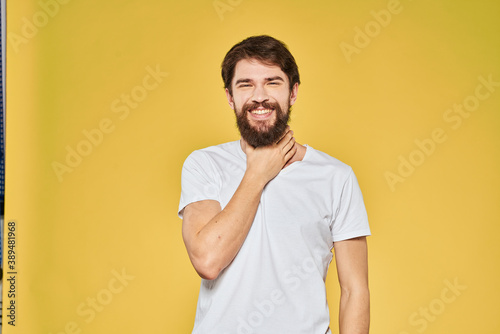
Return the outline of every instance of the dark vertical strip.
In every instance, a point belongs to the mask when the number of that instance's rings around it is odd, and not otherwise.
[[[5,29],[5,14],[6,0],[0,0],[0,280],[3,280],[3,231],[5,192],[5,119],[4,96],[4,55],[5,49],[4,45],[5,37],[4,39]],[[0,294],[0,334],[2,330],[2,294]]]
[[[3,0],[0,6],[0,73],[0,139],[0,204],[0,214],[3,218],[4,213],[5,185],[5,120],[4,97],[4,49],[4,10],[3,6],[4,2]],[[0,261],[1,259],[1,252],[0,254]]]

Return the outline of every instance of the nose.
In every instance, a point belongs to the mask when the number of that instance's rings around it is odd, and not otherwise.
[[[253,102],[261,103],[269,100],[269,97],[266,89],[261,85],[257,85],[254,89],[252,99]]]

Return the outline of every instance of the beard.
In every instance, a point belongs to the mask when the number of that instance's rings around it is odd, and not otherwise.
[[[289,105],[287,112],[283,112],[283,111],[278,103],[270,102],[263,102],[261,103],[250,103],[243,105],[242,110],[241,111],[235,110],[237,124],[241,137],[249,144],[254,147],[267,146],[276,143],[284,134],[290,118],[291,109]],[[274,109],[276,116],[274,124],[269,124],[268,120],[258,121],[258,125],[252,126],[249,121],[247,115],[250,110],[258,108],[258,107],[262,107],[266,109]]]

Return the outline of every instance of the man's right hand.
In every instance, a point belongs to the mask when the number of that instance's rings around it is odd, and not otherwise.
[[[263,187],[278,174],[297,151],[293,135],[293,131],[288,126],[286,131],[282,138],[276,143],[271,145],[255,148],[248,144],[246,144],[245,151],[247,158],[247,172],[248,176],[260,182]]]

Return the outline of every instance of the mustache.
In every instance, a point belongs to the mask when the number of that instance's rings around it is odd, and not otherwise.
[[[245,113],[251,110],[257,109],[257,108],[261,107],[265,109],[270,109],[279,110],[280,107],[278,103],[274,102],[271,102],[266,101],[262,102],[253,102],[243,105],[242,110]]]

